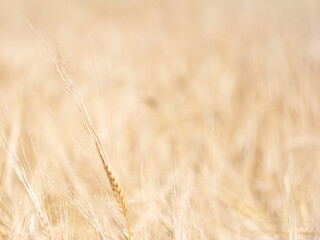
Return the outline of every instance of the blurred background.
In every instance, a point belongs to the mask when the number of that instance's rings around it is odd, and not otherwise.
[[[130,221],[134,239],[319,239],[320,162],[320,1],[314,0],[196,0],[155,1],[137,0],[52,1],[48,0],[0,0],[0,124],[5,138],[12,142],[15,150],[29,163],[31,171],[43,192],[46,210],[51,219],[55,235],[62,239],[98,239],[97,229],[81,213],[79,205],[74,207],[65,193],[71,191],[109,235],[104,239],[126,239],[123,217],[117,212],[107,179],[93,145],[83,129],[80,116],[68,95],[50,57],[40,38],[59,51],[79,90],[85,101],[97,131],[128,199]],[[5,239],[38,238],[42,233],[26,191],[11,168],[5,151],[0,152],[0,201],[3,209],[0,213],[0,229],[11,236]],[[27,21],[32,24],[37,34],[34,34]],[[72,235],[63,234],[72,230]]]

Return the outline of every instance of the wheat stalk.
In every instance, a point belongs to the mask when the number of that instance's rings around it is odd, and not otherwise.
[[[131,240],[130,226],[127,214],[128,209],[127,202],[122,189],[118,181],[112,171],[110,163],[104,151],[99,137],[94,127],[89,114],[83,100],[79,94],[77,89],[74,83],[72,76],[65,66],[63,62],[59,50],[56,48],[54,52],[46,43],[37,33],[30,22],[26,20],[31,29],[40,40],[48,52],[54,64],[59,75],[62,80],[67,91],[69,95],[75,104],[81,116],[84,127],[94,143],[102,163],[112,189],[112,191],[119,208],[119,210],[124,216],[126,220],[128,231],[128,236],[129,240]]]
[[[4,238],[9,239],[9,235],[4,231],[0,228],[0,236],[2,236]]]
[[[52,230],[48,215],[45,210],[44,206],[42,202],[42,196],[41,192],[37,189],[37,185],[32,175],[31,170],[28,164],[23,162],[20,157],[15,151],[11,151],[8,147],[8,145],[5,139],[2,140],[1,143],[2,148],[5,149],[9,157],[8,158],[19,179],[24,186],[35,208],[35,211],[39,219],[41,225],[43,229],[43,232],[47,239],[52,240],[54,239]],[[16,129],[13,129],[13,133],[17,131]]]

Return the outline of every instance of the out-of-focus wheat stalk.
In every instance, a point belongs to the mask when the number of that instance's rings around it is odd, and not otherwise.
[[[9,239],[9,237],[7,233],[0,228],[0,236],[5,237],[3,238]]]
[[[45,47],[49,54],[64,85],[69,95],[75,104],[82,118],[83,124],[87,132],[93,141],[95,145],[107,176],[112,189],[113,194],[118,205],[120,211],[124,216],[126,220],[128,231],[128,236],[129,240],[131,240],[131,235],[130,226],[127,214],[128,209],[127,202],[122,189],[118,181],[112,171],[110,163],[104,151],[99,137],[94,127],[88,111],[82,98],[79,94],[77,89],[74,83],[73,78],[71,74],[65,66],[63,62],[59,50],[56,46],[55,52],[37,33],[30,22],[26,20],[28,24],[37,37],[38,36],[42,43]]]
[[[111,238],[103,229],[100,223],[94,215],[85,207],[83,202],[79,201],[74,195],[72,192],[67,190],[66,195],[68,199],[70,199],[72,204],[80,213],[91,225],[96,231],[101,238],[101,239],[105,240],[106,239],[111,239]]]
[[[24,186],[31,200],[34,205],[36,213],[39,219],[41,225],[43,229],[43,232],[47,239],[52,240],[54,239],[53,234],[52,227],[44,206],[42,200],[42,195],[37,186],[35,179],[34,179],[30,168],[27,162],[24,162],[17,153],[16,151],[12,151],[8,146],[6,139],[2,139],[0,143],[1,146],[6,152],[9,156],[10,162],[18,177]],[[15,125],[16,128],[13,129],[13,134],[18,134],[19,130],[19,126]]]

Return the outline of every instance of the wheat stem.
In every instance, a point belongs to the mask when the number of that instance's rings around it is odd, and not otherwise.
[[[131,240],[131,234],[129,221],[126,213],[125,216],[127,224],[128,232],[128,236],[129,240]]]

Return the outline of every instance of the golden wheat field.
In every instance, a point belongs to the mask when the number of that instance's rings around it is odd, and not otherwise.
[[[0,240],[69,240],[73,239],[134,240],[166,240],[291,239],[320,239],[320,1],[316,0],[114,0],[55,0],[0,0]]]

